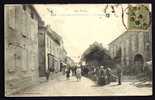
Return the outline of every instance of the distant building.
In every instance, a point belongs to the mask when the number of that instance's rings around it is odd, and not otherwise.
[[[113,59],[117,59],[118,63],[119,61],[123,68],[125,68],[125,72],[128,73],[133,73],[142,72],[145,64],[145,62],[152,60],[152,26],[145,28],[146,26],[143,28],[141,24],[145,24],[142,22],[139,23],[140,27],[129,20],[133,15],[129,16],[128,23],[129,29],[114,40],[109,44],[109,48],[110,54]],[[135,15],[137,14],[137,16],[141,16],[145,17],[146,16],[147,20],[145,21],[143,22],[148,23],[149,19],[148,15],[144,15],[145,14],[150,14],[146,12],[144,14],[139,12],[140,13],[134,13]],[[138,5],[137,8],[133,8],[136,9],[140,9]],[[143,19],[145,20],[145,18]]]
[[[61,68],[65,62],[65,59],[67,52],[64,50],[63,45],[62,37],[60,36],[49,27],[51,26],[48,26],[40,25],[38,37],[39,47],[38,45],[39,49],[39,76],[42,77],[46,75],[47,71],[51,68],[55,69],[54,73],[55,72],[56,73],[61,71]]]
[[[75,64],[74,60],[67,56],[66,59],[66,64],[70,66],[70,67],[74,67],[75,65]]]
[[[41,21],[41,19],[34,7],[31,5],[24,5],[19,4],[15,5],[5,5],[4,9],[5,19],[5,66],[5,95],[7,96],[20,90],[37,83],[39,78],[38,75],[38,28],[39,21]]]

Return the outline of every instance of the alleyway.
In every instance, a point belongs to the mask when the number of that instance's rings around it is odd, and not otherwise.
[[[70,80],[66,80],[64,75],[54,80],[51,80],[47,82],[42,83],[39,85],[32,87],[34,88],[25,89],[27,90],[20,92],[20,93],[13,96],[109,96],[113,95],[113,96],[138,95],[150,95],[152,94],[151,91],[152,88],[150,87],[144,87],[141,85],[141,87],[135,87],[137,86],[133,84],[141,84],[139,83],[138,82],[134,83],[132,81],[128,82],[123,82],[123,84],[119,86],[116,82],[114,82],[108,85],[104,86],[96,86],[96,84],[92,81],[87,78],[84,77],[83,76],[81,81],[77,81],[75,77],[71,77]]]

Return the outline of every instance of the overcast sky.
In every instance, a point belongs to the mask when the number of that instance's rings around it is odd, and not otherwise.
[[[64,48],[66,49],[68,56],[69,56],[76,61],[80,60],[79,59],[78,56],[82,56],[81,55],[89,46],[91,44],[96,41],[100,43],[102,43],[103,47],[108,48],[108,44],[113,40],[116,38],[125,31],[125,29],[122,23],[121,14],[121,9],[119,6],[117,10],[117,16],[115,15],[110,15],[110,17],[109,18],[105,17],[105,14],[103,13],[105,6],[105,5],[100,4],[92,5],[80,4],[82,5],[74,4],[56,4],[51,4],[49,5],[35,5],[36,8],[42,18],[45,22],[46,25],[49,24],[51,25],[51,28],[61,36],[62,36],[64,43]],[[55,16],[52,16],[48,9],[52,9]],[[111,12],[110,6],[108,12]]]

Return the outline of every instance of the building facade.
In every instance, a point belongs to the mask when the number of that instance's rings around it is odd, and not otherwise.
[[[119,37],[115,40],[113,41],[109,44],[109,48],[110,54],[113,59],[118,58],[119,58],[120,63],[125,67],[129,67],[127,69],[132,72],[137,70],[138,71],[142,71],[143,67],[144,67],[144,63],[152,59],[152,39],[151,34],[152,34],[151,30],[147,30],[149,31],[127,31],[124,33]],[[136,66],[137,64],[137,68]]]
[[[148,9],[145,9],[149,6],[147,5],[138,5],[131,7],[128,12],[129,13],[128,18],[128,30],[122,34],[117,38],[114,40],[109,44],[109,48],[110,54],[113,59],[117,59],[117,60],[124,68],[125,69],[124,72],[129,73],[133,73],[142,72],[145,64],[145,62],[152,60],[152,27],[150,24],[151,18],[149,17],[150,15],[150,13]],[[145,26],[149,25],[149,27],[147,27]]]
[[[39,41],[39,73],[40,77],[45,76],[46,76],[46,74],[50,69],[54,69],[54,72],[57,73],[61,71],[61,67],[62,67],[65,60],[64,60],[67,53],[67,52],[64,50],[63,45],[62,37],[60,36],[49,27],[51,26],[42,26],[42,27],[40,26],[38,37],[39,38],[38,43]]]
[[[75,63],[73,59],[71,59],[68,55],[66,58],[66,62],[67,66],[74,67],[75,65]]]
[[[19,5],[5,5],[4,9],[5,19],[5,95],[7,96],[11,94],[27,87],[38,82],[39,77],[38,70],[38,37],[38,26],[39,20],[41,20],[40,16],[38,14],[35,9],[32,5],[23,5],[17,4]]]

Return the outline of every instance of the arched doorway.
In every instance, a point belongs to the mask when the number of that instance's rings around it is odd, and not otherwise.
[[[134,56],[134,60],[135,70],[136,74],[138,72],[142,72],[143,71],[144,61],[143,56],[140,54],[138,54]]]

